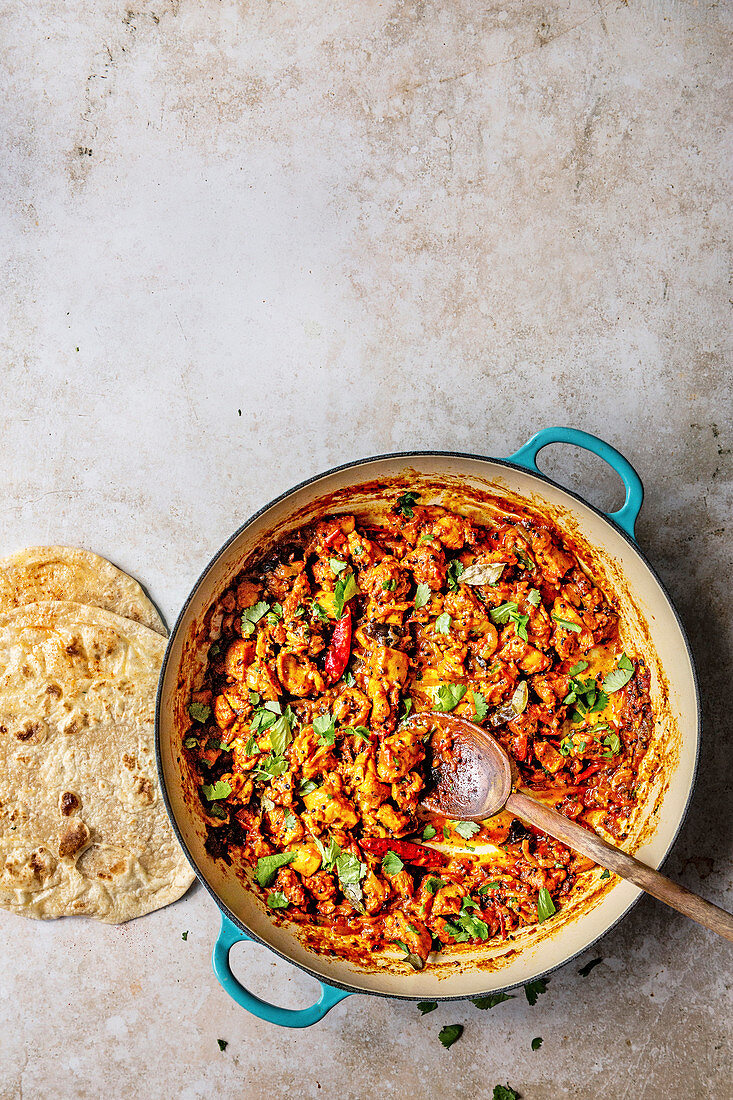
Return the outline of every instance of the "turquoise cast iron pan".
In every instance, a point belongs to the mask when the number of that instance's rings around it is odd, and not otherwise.
[[[622,881],[590,899],[577,917],[552,922],[554,927],[492,969],[469,961],[459,969],[430,967],[420,973],[404,974],[388,970],[362,971],[343,960],[313,954],[283,925],[275,925],[252,893],[224,864],[206,853],[204,821],[185,791],[189,781],[179,752],[188,692],[200,671],[200,655],[194,641],[208,607],[234,577],[249,554],[275,531],[279,537],[324,511],[323,499],[339,493],[347,498],[339,510],[347,511],[380,499],[379,484],[407,475],[410,479],[446,483],[470,500],[472,492],[505,491],[549,511],[607,562],[633,610],[629,612],[642,626],[664,674],[652,678],[652,700],[670,739],[658,749],[669,758],[664,786],[649,795],[647,829],[636,852],[643,861],[658,868],[671,848],[685,815],[694,783],[699,739],[699,703],[692,657],[680,620],[656,575],[634,541],[634,526],[644,495],[639,475],[618,451],[592,435],[570,428],[548,428],[538,433],[510,458],[502,460],[449,452],[411,452],[384,455],[337,467],[298,485],[257,512],[236,531],[205,568],[182,609],[167,648],[160,679],[156,715],[156,747],[161,786],[174,829],[198,877],[222,912],[221,930],[213,952],[213,968],[222,985],[239,1005],[266,1021],[289,1027],[306,1027],[321,1019],[336,1003],[353,993],[426,1000],[474,997],[517,986],[551,971],[581,952],[620,920],[640,895],[635,887]],[[287,1010],[258,999],[234,977],[228,961],[232,945],[247,938],[261,943],[321,981],[320,1001],[305,1010]],[[626,489],[624,505],[608,516],[540,474],[535,461],[540,450],[553,442],[575,444],[604,459],[620,476]]]

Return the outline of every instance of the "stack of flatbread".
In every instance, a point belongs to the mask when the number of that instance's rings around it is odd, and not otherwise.
[[[37,919],[79,914],[117,924],[173,902],[187,890],[194,877],[171,828],[159,788],[154,753],[154,714],[157,680],[166,643],[164,623],[138,583],[104,559],[90,552],[64,547],[41,547],[21,551],[0,561],[0,907]]]

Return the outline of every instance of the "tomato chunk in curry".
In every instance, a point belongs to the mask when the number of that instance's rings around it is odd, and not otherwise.
[[[623,839],[641,759],[648,745],[652,722],[648,670],[643,660],[623,651],[618,614],[550,522],[514,516],[479,525],[443,507],[419,505],[417,493],[405,493],[379,524],[346,515],[331,516],[290,536],[240,575],[209,612],[210,639],[204,682],[191,697],[184,749],[195,772],[209,827],[208,849],[249,880],[272,913],[322,931],[321,949],[345,955],[391,947],[419,970],[432,952],[509,937],[519,928],[549,919],[561,908],[579,875],[594,865],[505,811],[480,825],[441,818],[419,807],[429,777],[431,753],[446,749],[405,718],[425,711],[451,712],[486,726],[514,759],[523,787],[570,817]]]

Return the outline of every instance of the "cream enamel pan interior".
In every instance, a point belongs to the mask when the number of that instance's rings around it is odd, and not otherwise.
[[[254,551],[325,511],[372,511],[382,483],[393,496],[420,481],[427,487],[423,501],[441,503],[430,483],[445,486],[442,501],[476,516],[490,513],[492,492],[549,513],[573,542],[582,560],[592,556],[591,570],[616,597],[628,624],[623,638],[648,659],[652,672],[652,699],[658,724],[649,761],[658,767],[647,783],[627,846],[653,868],[660,865],[672,845],[685,814],[695,776],[699,731],[699,712],[695,674],[684,633],[664,589],[632,541],[598,511],[550,481],[504,462],[471,456],[428,452],[385,456],[338,468],[290,491],[249,520],[220,551],[197,582],[171,636],[162,673],[158,703],[158,750],[162,784],[174,827],[199,877],[227,916],[245,932],[323,981],[354,991],[423,999],[469,997],[522,984],[555,968],[583,950],[618,921],[639,896],[640,891],[626,882],[600,883],[598,872],[577,892],[563,916],[501,948],[499,953],[475,948],[459,960],[414,974],[392,964],[370,971],[309,951],[285,925],[275,925],[248,888],[221,862],[206,854],[204,820],[197,811],[180,746],[189,688],[200,674],[200,651],[195,642],[206,611]]]

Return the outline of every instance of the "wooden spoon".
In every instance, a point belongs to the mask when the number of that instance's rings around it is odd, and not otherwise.
[[[448,713],[428,712],[416,715],[407,720],[407,724],[427,731],[436,727],[451,735],[452,745],[450,753],[433,760],[432,784],[420,804],[428,810],[453,819],[480,822],[496,814],[504,808],[583,855],[632,883],[661,901],[713,931],[733,942],[733,916],[727,912],[672,881],[628,854],[603,840],[598,835],[524,793],[513,789],[517,776],[516,768],[505,751],[487,731],[471,722]]]

